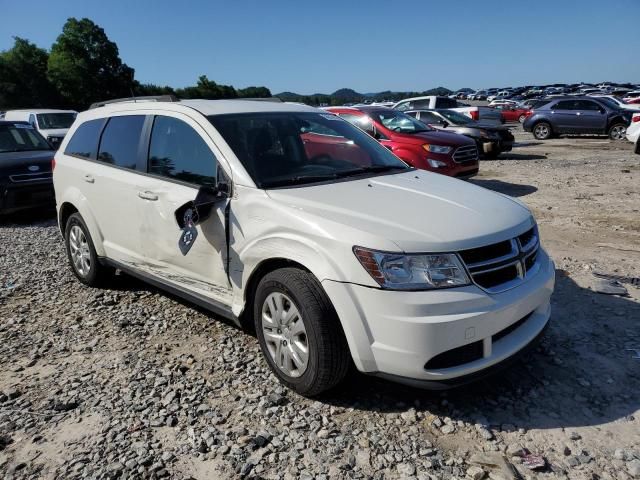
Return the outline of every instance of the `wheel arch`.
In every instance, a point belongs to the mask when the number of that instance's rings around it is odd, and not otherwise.
[[[64,237],[64,230],[69,217],[74,213],[79,213],[82,217],[88,229],[97,254],[100,257],[106,256],[103,245],[103,236],[95,217],[92,212],[90,205],[86,198],[79,189],[74,187],[67,190],[60,202],[58,209],[58,222],[61,233]]]

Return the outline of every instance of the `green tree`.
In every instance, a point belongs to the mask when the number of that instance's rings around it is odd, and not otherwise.
[[[245,98],[270,98],[272,95],[269,89],[265,87],[259,87],[251,86],[246,88],[237,90],[238,97]]]
[[[66,102],[71,106],[85,108],[94,101],[130,96],[133,85],[134,70],[121,61],[117,45],[109,39],[103,29],[87,18],[80,19],[69,18],[65,24],[62,33],[52,46],[48,62],[48,76]]]
[[[203,75],[198,78],[198,82],[195,86],[191,86],[181,89],[177,89],[176,93],[178,97],[188,99],[224,99],[237,98],[238,95],[234,87],[225,85],[220,85],[213,81],[208,79],[206,75]]]
[[[55,89],[47,77],[48,52],[25,39],[14,37],[14,46],[9,50],[0,52],[0,107],[5,108],[52,107],[60,103]]]

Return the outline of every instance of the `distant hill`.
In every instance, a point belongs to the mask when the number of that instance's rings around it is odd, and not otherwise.
[[[284,101],[299,102],[314,105],[324,104],[333,105],[341,105],[345,103],[354,103],[389,100],[390,101],[396,101],[408,97],[426,95],[450,95],[452,91],[444,87],[439,87],[419,92],[408,92],[386,91],[374,93],[361,93],[349,88],[341,88],[330,94],[317,93],[310,95],[305,95],[292,92],[283,92],[273,95]]]

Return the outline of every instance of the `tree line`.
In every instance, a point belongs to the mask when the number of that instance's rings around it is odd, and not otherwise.
[[[264,86],[237,89],[229,85],[220,85],[203,75],[199,77],[196,85],[180,88],[141,83],[135,79],[134,69],[122,62],[117,45],[109,39],[104,30],[88,18],[81,19],[69,18],[63,27],[62,32],[48,51],[23,38],[15,37],[13,47],[0,53],[0,109],[41,107],[83,110],[94,102],[116,98],[135,96],[173,94],[183,99],[196,98],[210,99],[271,97],[271,92]]]

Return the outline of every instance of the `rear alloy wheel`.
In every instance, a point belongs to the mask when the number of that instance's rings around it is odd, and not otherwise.
[[[313,396],[326,391],[338,384],[345,376],[350,365],[349,350],[336,312],[317,279],[308,272],[294,268],[282,268],[266,275],[259,283],[255,293],[254,315],[256,331],[263,354],[270,368],[283,384],[302,395]]]
[[[608,135],[611,140],[624,140],[626,137],[626,126],[621,123],[612,125],[609,130]]]
[[[522,125],[526,119],[526,115],[523,114],[519,116],[518,120]]]
[[[70,265],[75,276],[83,283],[89,286],[96,287],[104,284],[107,279],[113,274],[113,269],[104,266],[100,263],[87,227],[82,217],[79,213],[73,213],[68,220],[65,229],[65,244]]]
[[[533,134],[536,139],[541,140],[545,140],[550,138],[552,134],[551,125],[545,122],[540,122],[535,125],[533,129]]]

